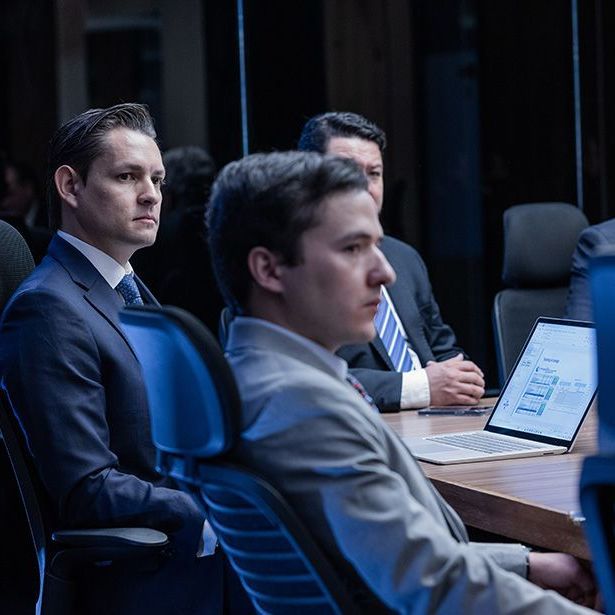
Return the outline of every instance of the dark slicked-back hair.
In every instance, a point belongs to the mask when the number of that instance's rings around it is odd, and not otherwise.
[[[156,134],[152,119],[146,106],[134,103],[125,103],[102,109],[90,109],[68,121],[56,131],[50,142],[48,166],[47,185],[50,227],[55,230],[61,226],[61,201],[55,186],[54,177],[55,172],[61,165],[68,165],[78,172],[84,184],[87,180],[88,172],[94,159],[103,153],[106,134],[115,128],[126,128],[143,133],[155,140]]]
[[[304,126],[298,144],[298,149],[304,151],[326,152],[330,139],[337,137],[351,138],[355,137],[376,143],[382,153],[386,146],[386,136],[384,131],[361,115],[350,112],[328,112],[310,118]]]
[[[325,198],[340,192],[367,190],[367,181],[362,171],[352,160],[306,152],[280,152],[268,154],[254,154],[226,166],[213,184],[208,214],[209,238],[213,267],[222,295],[233,314],[244,313],[253,279],[247,265],[248,254],[254,247],[262,246],[280,255],[289,266],[301,263],[300,239],[303,233],[319,224],[321,215],[320,206]]]

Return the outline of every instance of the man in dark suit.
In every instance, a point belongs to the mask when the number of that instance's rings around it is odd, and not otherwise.
[[[416,250],[407,244],[385,235],[380,247],[397,274],[397,282],[387,289],[383,288],[380,308],[375,320],[377,335],[371,342],[344,346],[337,353],[348,362],[353,373],[365,387],[381,411],[393,411],[430,405],[475,404],[484,393],[483,372],[468,359],[458,346],[452,329],[444,323],[432,292],[426,266]],[[354,159],[364,171],[368,181],[368,190],[379,213],[382,207],[384,189],[382,152],[386,145],[386,137],[381,129],[358,114],[347,112],[331,112],[313,117],[305,124],[298,145],[300,150],[333,154]]]
[[[584,229],[579,238],[578,243],[572,258],[570,285],[566,309],[566,317],[581,320],[593,320],[589,274],[589,261],[599,247],[604,246],[615,246],[615,219],[611,219],[596,225]]]
[[[161,613],[221,613],[222,562],[219,555],[197,559],[200,542],[211,538],[203,515],[188,496],[154,472],[155,451],[151,440],[147,402],[139,364],[119,324],[118,312],[125,304],[157,302],[133,272],[129,260],[135,251],[154,242],[158,228],[164,170],[151,117],[143,105],[124,104],[105,109],[89,110],[61,126],[50,143],[49,172],[50,224],[56,232],[44,260],[14,294],[4,311],[0,327],[0,378],[24,435],[57,522],[65,527],[146,526],[169,532],[174,555],[154,571],[117,570],[114,566],[87,574],[82,583],[82,612]]]

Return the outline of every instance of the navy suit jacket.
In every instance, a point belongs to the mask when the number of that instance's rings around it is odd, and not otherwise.
[[[434,298],[425,264],[416,250],[407,244],[385,235],[380,248],[397,274],[396,282],[387,288],[396,311],[405,329],[411,347],[418,356],[423,366],[429,361],[441,361],[452,357],[463,351],[458,346],[452,329],[442,321],[439,308]],[[376,336],[370,343],[344,346],[336,353],[347,361],[353,375],[357,377],[382,411],[396,411],[400,409],[402,374],[395,371],[380,337]]]
[[[43,261],[13,295],[4,312],[0,326],[0,375],[12,407],[20,422],[36,467],[50,499],[57,521],[65,527],[121,526],[126,525],[151,527],[171,533],[176,559],[196,568],[196,555],[204,517],[190,497],[154,472],[155,450],[151,440],[147,401],[139,363],[119,324],[118,311],[124,306],[121,297],[79,251],[56,235]],[[166,587],[169,600],[154,600],[153,611],[162,613],[180,603],[192,589],[181,588],[181,597],[166,585],[168,578],[163,576],[158,582],[161,590]],[[193,578],[194,589],[210,587],[209,598],[216,602],[216,581]],[[144,302],[156,303],[147,289],[138,281]],[[128,606],[129,598],[122,596],[122,612],[132,612]],[[123,580],[125,593],[135,593],[129,581]],[[141,606],[148,603],[148,592],[140,592]],[[117,579],[108,581],[112,591],[117,585]],[[207,600],[207,593],[200,589],[200,599]]]
[[[572,258],[570,287],[567,300],[566,317],[581,320],[593,320],[589,274],[589,261],[599,246],[615,246],[615,218],[597,225],[591,226],[582,231]]]

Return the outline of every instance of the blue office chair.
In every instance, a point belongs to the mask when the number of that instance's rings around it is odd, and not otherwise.
[[[584,462],[580,484],[580,500],[586,520],[586,532],[593,556],[594,568],[600,587],[606,612],[615,614],[615,380],[613,372],[615,365],[615,250],[606,248],[599,251],[590,263],[590,278],[597,339],[599,396],[598,410],[599,420],[599,455],[587,458]]]
[[[357,609],[334,569],[281,494],[267,480],[232,461],[232,450],[239,435],[240,401],[232,373],[217,342],[200,321],[179,308],[138,306],[120,312],[120,320],[143,368],[152,422],[152,434],[158,453],[158,470],[163,474],[172,476],[205,510],[223,548],[258,612],[300,615],[353,614]]]
[[[595,256],[590,262],[590,286],[591,290],[597,341],[599,397],[598,411],[600,420],[599,439],[600,454],[615,455],[615,379],[612,374],[615,366],[615,248],[602,247],[597,250]]]
[[[562,317],[565,311],[572,255],[581,231],[588,226],[588,222],[581,210],[567,203],[550,202],[518,205],[511,207],[504,212],[504,253],[502,279],[505,288],[495,296],[492,315],[500,387],[504,384],[536,319],[540,316]]]

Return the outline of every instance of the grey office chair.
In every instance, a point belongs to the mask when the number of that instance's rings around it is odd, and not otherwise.
[[[34,261],[29,249],[25,241],[18,231],[12,226],[4,221],[0,220],[0,314],[6,303],[15,290],[34,268]]]
[[[500,385],[504,384],[518,356],[536,318],[540,316],[559,317],[564,316],[570,273],[571,259],[581,231],[589,225],[586,217],[579,209],[569,204],[553,202],[516,205],[504,211],[504,257],[502,278],[505,288],[495,296],[492,314]]]

